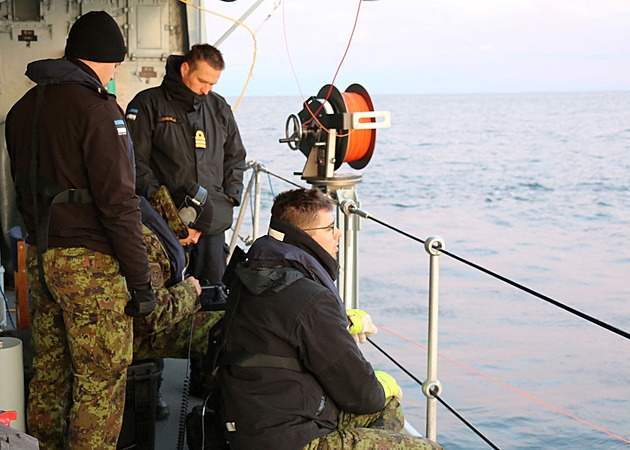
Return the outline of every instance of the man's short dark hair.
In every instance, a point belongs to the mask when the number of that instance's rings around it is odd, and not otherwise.
[[[221,53],[217,48],[209,44],[195,44],[188,53],[184,54],[184,62],[187,62],[192,70],[195,70],[196,64],[200,61],[206,61],[213,69],[221,71],[225,68],[225,63]]]
[[[308,228],[314,226],[317,222],[319,210],[325,209],[332,212],[336,203],[318,188],[302,189],[304,188],[286,191],[276,196],[274,202],[271,212],[272,216],[301,228]]]

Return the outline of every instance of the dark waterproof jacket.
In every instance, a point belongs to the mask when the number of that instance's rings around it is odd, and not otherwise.
[[[208,191],[208,201],[213,203],[214,214],[211,223],[200,222],[194,227],[208,234],[218,234],[231,226],[233,205],[230,196],[239,206],[243,187],[242,181],[246,153],[232,111],[224,98],[213,92],[205,95],[194,94],[183,82],[179,71],[184,57],[173,55],[168,58],[164,80],[159,87],[148,89],[137,94],[127,107],[126,116],[134,144],[137,170],[137,193],[149,199],[162,184],[172,193],[185,182],[197,182]]]
[[[231,287],[231,292],[238,292],[238,302],[233,322],[227,331],[226,352],[219,360],[220,367],[219,376],[226,421],[235,429],[227,435],[233,449],[300,449],[313,440],[337,429],[339,410],[360,414],[374,413],[381,410],[385,403],[384,391],[375,376],[372,367],[364,358],[348,331],[348,317],[336,293],[328,288],[336,276],[337,264],[310,236],[290,224],[272,219],[272,228],[284,233],[284,243],[266,235],[255,242],[248,253],[248,260],[235,269],[241,287]],[[223,365],[242,352],[249,355],[270,355],[299,361],[302,371],[272,367],[249,367],[242,365]],[[322,277],[329,277],[325,284]]]
[[[108,94],[96,75],[89,67],[77,60],[51,59],[29,63],[26,75],[35,83],[46,86],[41,110],[39,133],[39,177],[64,188],[89,190],[94,202],[88,203],[65,202],[53,204],[50,219],[48,247],[83,247],[116,256],[130,288],[144,290],[149,289],[148,263],[143,238],[139,200],[135,194],[134,175],[130,156],[132,152],[122,112],[113,95]],[[8,114],[6,124],[6,137],[13,178],[20,174],[29,174],[36,92],[34,87],[16,103]],[[23,217],[28,232],[27,243],[35,245],[35,228],[30,187],[17,185],[17,206]],[[42,206],[50,199],[41,197],[38,201],[41,216]]]

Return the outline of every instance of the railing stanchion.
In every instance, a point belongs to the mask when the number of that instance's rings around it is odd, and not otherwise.
[[[243,222],[245,213],[247,209],[245,206],[249,203],[249,201],[254,180],[255,180],[255,174],[253,173],[247,186],[241,205],[237,219],[231,239],[229,247],[229,253],[227,259],[228,264],[234,251],[242,223]],[[254,167],[255,161],[250,161],[247,165],[247,169]]]
[[[426,437],[436,442],[437,428],[437,401],[434,395],[440,395],[442,387],[437,378],[437,360],[438,354],[437,350],[438,336],[438,305],[439,283],[439,261],[440,249],[444,249],[444,242],[439,236],[430,236],[425,242],[425,248],[430,256],[429,281],[428,342],[427,371],[427,378],[422,387],[423,392],[427,398],[426,429]]]
[[[347,309],[355,309],[359,307],[358,258],[359,242],[360,218],[352,213],[354,210],[349,210],[347,206],[351,205],[356,209],[358,202],[356,190],[354,188],[348,189],[342,188],[335,190],[335,197],[338,201],[337,216],[337,226],[344,233],[339,241],[339,248],[338,261],[340,265],[340,271],[338,279],[338,289],[341,297]]]
[[[259,229],[260,210],[261,196],[261,173],[262,163],[256,163],[254,167],[255,187],[254,203],[253,220],[253,226],[252,237],[254,241],[260,236]]]

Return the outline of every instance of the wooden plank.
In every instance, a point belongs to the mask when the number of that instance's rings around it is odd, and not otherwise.
[[[24,241],[17,241],[17,270],[15,273],[15,289],[16,311],[16,327],[21,330],[30,328],[30,321],[28,309],[28,288],[26,274],[26,246]]]

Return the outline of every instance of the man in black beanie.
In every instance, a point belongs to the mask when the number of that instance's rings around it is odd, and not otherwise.
[[[94,11],[86,14],[79,19],[72,27],[68,36],[65,51],[65,57],[107,63],[119,63],[123,61],[127,52],[123,37],[117,23],[110,15],[103,11]]]
[[[130,157],[133,153],[122,111],[105,86],[113,79],[114,69],[124,60],[126,49],[121,31],[114,19],[105,12],[90,12],[79,18],[69,32],[64,58],[35,61],[29,64],[26,74],[37,86],[28,91],[12,108],[6,119],[6,138],[17,195],[17,205],[28,231],[27,274],[31,297],[30,313],[34,345],[36,352],[28,409],[29,432],[38,439],[41,449],[115,449],[122,423],[127,367],[132,362],[133,342],[133,317],[144,317],[154,310],[156,299],[151,287],[138,198],[135,194],[134,169]]]

